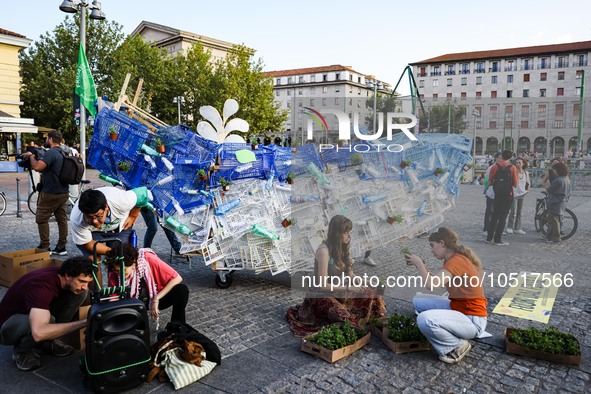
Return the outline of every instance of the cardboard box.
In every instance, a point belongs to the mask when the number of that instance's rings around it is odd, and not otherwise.
[[[46,260],[39,262],[32,263],[26,266],[26,273],[28,273],[36,270],[41,268],[50,267],[60,267],[63,262],[64,261],[56,259],[52,259],[50,260]]]
[[[85,327],[70,333],[61,337],[64,342],[72,346],[76,349],[81,350],[85,349],[85,339],[86,327]],[[91,305],[80,306],[78,313],[75,315],[74,320],[86,319]]]
[[[427,341],[422,342],[418,341],[395,342],[391,340],[388,336],[387,329],[387,318],[381,318],[377,320],[384,325],[381,330],[377,327],[370,323],[370,331],[377,337],[381,339],[384,344],[391,350],[396,354],[403,354],[407,353],[431,350],[431,344]]]
[[[371,333],[368,332],[365,336],[361,338],[355,343],[336,350],[330,350],[313,343],[309,340],[313,335],[302,339],[301,346],[302,351],[316,356],[328,362],[333,363],[347,356],[360,349],[369,343],[371,339]]]
[[[542,351],[526,348],[509,341],[508,337],[512,332],[518,329],[508,327],[505,330],[505,340],[506,352],[522,356],[530,357],[547,361],[567,364],[572,365],[580,365],[581,361],[581,355],[571,355],[548,353]]]
[[[0,285],[7,287],[9,287],[13,284],[22,276],[27,273],[27,266],[31,264],[42,264],[45,260],[48,264],[50,261],[50,252],[43,249],[28,249],[14,252],[8,252],[0,254]]]

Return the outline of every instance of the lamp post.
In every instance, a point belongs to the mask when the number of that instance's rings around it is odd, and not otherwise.
[[[511,125],[510,141],[511,140],[510,146],[510,150],[513,151],[514,151],[513,142],[513,114],[510,115]]]
[[[182,96],[177,96],[173,98],[173,103],[176,103],[178,107],[178,123],[180,126],[181,122],[181,103],[185,103],[185,98]]]
[[[472,153],[474,168],[476,163],[475,161],[476,151],[476,118],[480,116],[480,114],[478,110],[476,109],[474,109],[472,113],[472,114],[474,118],[474,135],[473,140],[474,138],[473,145],[473,155]]]
[[[373,116],[373,132],[377,134],[377,127],[376,129],[377,124],[376,120],[377,112],[377,90],[382,89],[382,85],[381,82],[380,82],[375,79],[371,79],[367,82],[366,86],[369,88],[374,90]]]
[[[520,137],[521,129],[521,125],[519,125],[518,128],[518,136],[516,150],[516,156],[518,156],[519,150]]]
[[[106,17],[104,13],[101,9],[101,3],[95,0],[90,4],[84,0],[64,0],[59,7],[60,10],[66,13],[75,13],[80,12],[80,44],[84,52],[86,52],[86,8],[91,10],[89,17],[96,20],[104,20]],[[80,105],[80,153],[84,162],[86,162],[86,109],[84,105]]]
[[[549,158],[553,157],[551,155],[550,146],[550,142],[552,138],[552,131],[550,130],[548,130],[547,139],[547,152],[548,158]],[[549,135],[549,140],[548,137],[548,133]]]

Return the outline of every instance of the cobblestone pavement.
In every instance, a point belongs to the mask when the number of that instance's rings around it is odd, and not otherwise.
[[[485,244],[481,235],[484,203],[480,186],[463,185],[455,207],[447,215],[444,225],[458,231],[462,244],[472,247],[482,260],[486,271],[494,274],[494,282],[486,285],[490,313],[506,290],[497,283],[498,274],[523,271],[558,273],[572,273],[575,279],[573,288],[560,287],[549,323],[574,334],[581,341],[583,358],[580,366],[570,366],[511,355],[504,351],[503,332],[505,327],[546,326],[524,320],[491,313],[487,329],[494,337],[472,342],[475,346],[460,365],[445,365],[431,352],[396,355],[374,337],[366,347],[332,365],[299,351],[299,341],[292,337],[284,317],[286,309],[302,301],[302,295],[290,291],[288,275],[255,274],[245,271],[233,273],[233,286],[223,291],[214,285],[215,273],[198,257],[192,257],[190,263],[181,258],[173,259],[171,265],[180,272],[191,292],[187,316],[188,322],[217,342],[223,354],[223,363],[200,381],[186,388],[182,392],[241,393],[263,392],[269,393],[351,392],[418,393],[478,393],[549,392],[582,393],[591,392],[591,297],[590,287],[591,261],[589,257],[591,234],[591,192],[577,190],[568,205],[579,217],[579,229],[573,238],[558,245],[544,244],[533,228],[535,200],[541,190],[535,188],[525,201],[523,225],[527,235],[506,235],[509,246],[501,247]],[[78,366],[78,354],[62,359],[43,355],[43,367],[33,372],[20,372],[11,359],[11,347],[0,345],[0,392],[57,393],[84,393]],[[23,204],[22,218],[16,218],[16,174],[0,174],[0,190],[7,192],[8,210],[0,219],[0,253],[34,247],[39,243],[34,217]],[[423,258],[433,270],[440,264],[430,254],[426,238],[396,241],[385,247],[371,251],[378,267],[356,265],[355,272],[381,276],[414,274],[413,270],[405,265],[398,250],[404,245]],[[418,288],[389,288],[384,297],[389,311],[412,312],[410,300]],[[152,383],[129,391],[133,393],[173,392],[173,385]],[[153,247],[166,262],[171,249],[160,231]],[[92,169],[88,174],[95,187],[103,184]],[[141,244],[145,226],[141,219],[136,226]],[[58,227],[53,222],[50,231],[55,242]],[[28,178],[21,173],[21,188],[26,188]],[[76,248],[68,243],[69,256],[75,255]],[[160,321],[167,322],[169,315],[165,313]],[[0,298],[7,290],[0,286]]]

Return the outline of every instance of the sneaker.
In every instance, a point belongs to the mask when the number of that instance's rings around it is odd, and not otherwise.
[[[506,231],[507,234],[513,234],[514,232],[514,230],[510,228],[509,227]]]
[[[514,230],[515,235],[516,234],[524,235],[527,233],[523,230],[519,229],[518,230]]]
[[[501,242],[494,242],[494,245],[497,246],[508,246],[509,244],[510,243],[503,241],[499,241]]]
[[[471,350],[472,346],[467,340],[463,339],[457,347],[453,350],[445,355],[439,356],[439,359],[444,362],[450,364],[456,364],[460,362],[466,355]]]
[[[73,352],[74,348],[71,346],[65,343],[59,339],[55,339],[50,341],[43,341],[41,347],[43,351],[57,357],[63,357],[67,356]]]
[[[15,362],[18,369],[24,371],[28,371],[40,367],[41,363],[39,355],[32,349],[31,350],[19,353],[13,353],[12,358]]]
[[[548,243],[557,244],[561,242],[558,240],[545,239],[545,242]]]
[[[60,255],[60,256],[64,256],[68,254],[66,249],[65,247],[59,248],[56,246],[51,252],[51,254]]]
[[[51,251],[50,247],[43,247],[40,245],[39,245],[35,248],[37,249],[41,249],[46,250],[51,252]]]
[[[508,234],[507,230],[504,230],[502,233],[502,235],[507,235]]]
[[[377,264],[374,259],[370,256],[364,259],[363,258],[363,263],[369,266],[373,267],[377,266]]]

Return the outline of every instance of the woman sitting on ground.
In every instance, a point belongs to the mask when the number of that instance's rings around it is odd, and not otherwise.
[[[315,332],[323,327],[335,322],[342,322],[348,319],[355,327],[364,327],[372,318],[385,316],[386,310],[382,297],[376,296],[375,291],[367,288],[357,287],[342,282],[345,277],[351,279],[355,277],[349,252],[350,247],[352,223],[348,218],[337,214],[330,221],[327,238],[318,248],[315,256],[314,275],[313,282],[315,287],[307,295],[302,304],[288,309],[286,316],[294,336],[301,337]],[[338,277],[340,285],[332,287],[331,283],[336,283]],[[334,282],[330,278],[335,278]]]
[[[417,323],[421,331],[429,341],[443,362],[453,364],[460,362],[472,347],[468,340],[478,337],[486,328],[487,320],[487,304],[481,282],[482,268],[480,260],[470,248],[457,244],[458,238],[456,233],[446,228],[439,228],[437,232],[433,233],[429,236],[429,242],[433,255],[438,259],[443,260],[443,268],[431,274],[422,259],[415,255],[405,255],[406,263],[410,265],[415,265],[427,289],[431,291],[444,285],[449,294],[449,298],[430,294],[420,294],[414,297],[413,304],[418,314]]]
[[[125,270],[125,285],[131,288],[131,297],[139,299],[145,303],[150,315],[154,318],[158,318],[160,310],[166,309],[172,306],[171,321],[186,322],[185,311],[189,295],[188,287],[182,283],[182,278],[174,269],[164,262],[149,248],[136,249],[130,243],[122,244]],[[121,263],[118,259],[118,248],[112,248],[107,254],[108,283],[110,287],[120,286],[121,276],[120,272]]]

